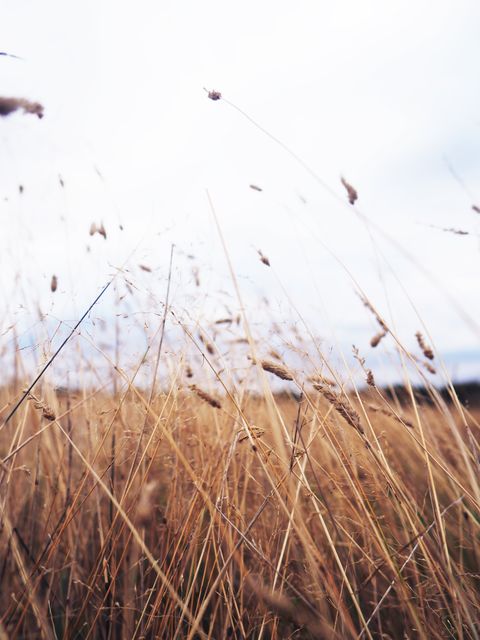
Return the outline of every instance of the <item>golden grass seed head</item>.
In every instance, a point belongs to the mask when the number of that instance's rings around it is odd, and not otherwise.
[[[215,398],[205,391],[200,389],[197,385],[193,384],[189,386],[190,390],[194,392],[198,397],[207,403],[214,408],[221,409],[221,403]]]
[[[285,366],[269,360],[261,360],[260,363],[261,367],[266,371],[271,373],[279,378],[283,380],[290,381],[294,379],[291,373]]]

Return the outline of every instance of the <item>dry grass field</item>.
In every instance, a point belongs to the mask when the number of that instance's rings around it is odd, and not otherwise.
[[[65,391],[41,380],[0,431],[0,541],[0,638],[424,638],[477,638],[479,634],[480,539],[479,426],[474,409],[461,406],[452,387],[443,397],[430,385],[421,397],[408,384],[402,400],[371,384],[348,390],[322,375],[305,379],[276,360],[253,360],[251,368],[263,391],[249,392],[246,383],[225,384],[207,347],[198,345],[217,378],[215,387],[181,360],[164,389],[144,389],[117,367],[118,392],[107,392],[99,385]],[[1,389],[0,406],[3,420],[21,396],[22,384]],[[285,391],[272,393],[270,383],[280,381]]]
[[[238,318],[217,319],[213,331],[182,323],[169,301],[171,263],[166,294],[156,305],[158,328],[134,368],[123,366],[119,346],[98,344],[80,321],[61,344],[47,323],[37,344],[45,347],[33,368],[14,338],[0,353],[5,372],[0,384],[0,640],[11,638],[133,640],[163,638],[175,640],[214,639],[478,639],[480,635],[480,412],[473,402],[461,401],[428,338],[417,332],[414,352],[405,346],[354,283],[379,332],[371,338],[370,350],[389,343],[403,381],[403,390],[380,386],[361,353],[354,349],[355,376],[345,358],[343,369],[313,345],[298,344],[295,363],[253,337],[239,292],[232,267],[231,272],[240,311]],[[59,387],[56,355],[65,345],[71,372],[88,371],[83,385],[81,375]],[[3,116],[19,108],[40,116],[39,105],[11,99],[3,103]],[[166,324],[181,332],[190,349],[164,341]],[[357,191],[342,177],[347,207],[355,206]],[[230,343],[222,341],[221,332],[230,322],[238,333]],[[98,372],[90,359],[92,348],[107,367]],[[124,282],[128,295],[136,293],[130,272]],[[90,227],[90,235],[108,236],[103,225]],[[308,166],[280,142],[280,145],[316,178]],[[53,275],[49,289],[57,296],[58,279]],[[431,384],[437,367],[443,383]],[[210,90],[208,98],[219,101],[221,94]],[[260,260],[267,269],[270,261],[259,251]],[[412,381],[422,380],[421,394]],[[289,334],[293,347],[300,336]],[[243,347],[241,359],[233,344]],[[82,355],[82,343],[91,349]]]

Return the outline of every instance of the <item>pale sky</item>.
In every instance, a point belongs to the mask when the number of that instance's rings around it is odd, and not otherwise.
[[[216,291],[231,288],[228,270],[205,193],[209,189],[250,316],[256,316],[259,298],[268,297],[271,317],[283,322],[302,314],[313,333],[348,350],[353,341],[369,356],[368,341],[377,328],[354,294],[350,272],[411,348],[420,323],[415,308],[456,376],[480,376],[480,298],[478,294],[480,215],[470,207],[480,204],[480,4],[472,0],[363,1],[163,2],[86,1],[82,2],[3,0],[0,24],[0,50],[23,57],[23,61],[0,56],[0,95],[38,99],[45,107],[44,119],[16,114],[0,120],[1,299],[9,318],[21,318],[27,326],[37,302],[56,318],[72,319],[94,297],[113,269],[131,255],[132,282],[162,300],[171,242],[177,247],[173,303],[216,315]],[[293,151],[346,202],[341,174],[358,189],[358,209],[415,257],[416,266],[313,179],[289,154],[225,101],[210,102],[203,88],[215,89]],[[188,253],[196,256],[203,284],[195,289]],[[88,233],[92,221],[106,225],[107,240]],[[453,295],[471,322],[464,322],[447,297]],[[270,258],[271,270],[259,262],[257,248]],[[51,274],[58,275],[59,291],[50,293]],[[443,232],[442,227],[466,230],[469,236]],[[138,264],[149,265],[153,273],[140,272]],[[436,284],[427,278],[422,268],[434,274]],[[262,187],[262,193],[249,188],[250,183]]]

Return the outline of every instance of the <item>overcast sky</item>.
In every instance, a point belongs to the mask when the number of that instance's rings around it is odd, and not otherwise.
[[[205,190],[210,193],[248,307],[266,295],[272,316],[281,321],[301,313],[314,333],[347,346],[356,341],[366,352],[375,324],[356,298],[351,273],[409,346],[421,325],[417,311],[458,376],[480,375],[479,216],[471,207],[480,204],[480,4],[473,0],[360,1],[162,2],[86,1],[82,2],[3,0],[0,24],[0,50],[20,56],[22,60],[0,57],[0,95],[38,99],[45,107],[44,119],[16,114],[0,121],[1,300],[13,318],[31,314],[25,299],[34,300],[55,317],[73,318],[84,303],[93,297],[113,269],[131,255],[132,280],[162,298],[170,244],[177,244],[174,301],[181,307],[186,291],[195,290],[192,264],[199,266],[203,286],[186,304],[211,309],[217,290],[228,288],[229,276]],[[336,199],[279,145],[236,109],[235,105],[294,152],[345,202]],[[349,206],[339,176],[343,175],[358,189],[358,209],[373,223],[366,223]],[[87,233],[93,220],[106,226],[107,240]],[[219,90],[227,100],[209,101],[203,87]],[[49,289],[53,272],[59,277],[59,287],[54,296]],[[258,248],[271,259],[270,270],[258,260]],[[134,271],[137,264],[148,265],[154,272]],[[470,235],[454,235],[443,228],[468,231]],[[410,257],[398,250],[387,236],[403,247]]]

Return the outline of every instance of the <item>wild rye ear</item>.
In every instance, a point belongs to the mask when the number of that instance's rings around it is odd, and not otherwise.
[[[272,361],[266,360],[261,360],[259,364],[262,368],[264,370],[274,375],[283,380],[287,381],[291,381],[294,379],[292,373],[288,370],[286,366],[277,363]]]

